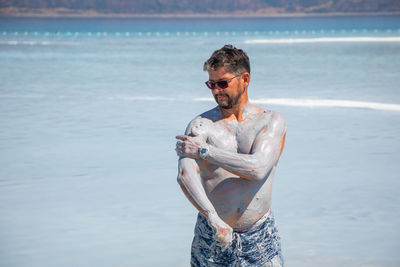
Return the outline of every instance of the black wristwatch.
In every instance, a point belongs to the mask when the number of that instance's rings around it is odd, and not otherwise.
[[[206,159],[209,153],[209,152],[208,148],[204,147],[199,147],[198,150],[200,158],[204,160]]]

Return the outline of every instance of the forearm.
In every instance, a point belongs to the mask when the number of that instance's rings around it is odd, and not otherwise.
[[[232,228],[223,221],[218,215],[213,205],[207,196],[203,186],[201,180],[199,173],[199,169],[197,164],[195,160],[190,158],[181,158],[179,161],[179,172],[177,180],[186,196],[189,200],[208,220],[215,233],[213,237],[218,243],[222,248],[222,250],[226,249],[231,244],[232,240]]]
[[[243,178],[250,180],[261,180],[265,178],[276,163],[279,156],[279,152],[272,147],[262,153],[248,154],[243,154],[225,150],[217,148],[213,146],[208,146],[208,154],[206,160],[211,163],[221,167]]]
[[[177,180],[181,187],[184,193],[189,200],[194,206],[201,213],[208,218],[212,214],[216,213],[214,206],[208,198],[205,191],[200,178],[198,166],[194,159],[186,158],[181,158],[179,161],[179,171],[178,175]]]

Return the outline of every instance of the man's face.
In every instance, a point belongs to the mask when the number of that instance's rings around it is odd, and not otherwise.
[[[228,87],[223,89],[216,84],[214,89],[211,90],[214,97],[220,108],[226,109],[230,109],[237,105],[239,100],[242,95],[244,91],[244,87],[241,83],[241,75],[234,78],[236,75],[232,73],[226,71],[225,67],[221,67],[216,70],[212,70],[208,71],[209,75],[209,81],[216,82],[221,81],[228,80]]]

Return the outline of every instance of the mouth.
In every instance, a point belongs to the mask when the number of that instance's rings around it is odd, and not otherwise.
[[[225,100],[229,97],[228,96],[227,94],[219,94],[215,95],[215,98],[219,101]]]
[[[218,104],[220,108],[227,109],[231,108],[232,106],[230,102],[231,102],[229,95],[221,93],[214,95],[215,99]]]

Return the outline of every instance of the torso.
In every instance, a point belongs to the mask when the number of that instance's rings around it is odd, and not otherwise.
[[[254,181],[242,178],[218,166],[214,165],[202,160],[198,160],[202,182],[208,197],[216,209],[219,216],[234,229],[242,229],[250,226],[256,222],[265,214],[269,211],[270,207],[273,178],[275,167],[264,180],[258,181]],[[250,105],[243,116],[244,120],[240,122],[234,120],[218,119],[219,110],[218,107],[203,114],[195,120],[194,130],[211,145],[219,148],[237,153],[251,154],[252,145],[257,135],[264,127],[268,125],[271,118],[271,111],[266,111],[258,107]]]

